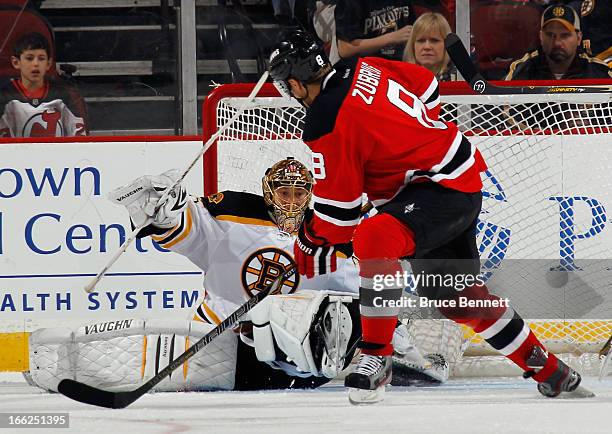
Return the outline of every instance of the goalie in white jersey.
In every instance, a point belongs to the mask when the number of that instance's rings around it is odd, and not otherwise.
[[[110,199],[127,207],[134,226],[152,221],[138,236],[150,236],[162,246],[185,256],[205,272],[205,297],[191,321],[141,320],[111,321],[97,326],[84,326],[75,331],[62,329],[42,329],[31,334],[30,377],[35,384],[54,391],[61,378],[73,378],[91,385],[112,390],[132,389],[153,376],[256,293],[266,287],[280,275],[294,266],[292,251],[296,231],[309,211],[313,178],[303,163],[288,157],[267,170],[262,182],[264,196],[227,190],[202,199],[189,196],[182,186],[178,186],[155,214],[154,210],[163,192],[180,175],[174,170],[155,177],[145,176],[110,193]],[[344,253],[328,252],[319,259],[329,264],[329,254],[337,254],[337,271],[309,279],[294,273],[283,282],[281,293],[268,296],[243,319],[239,332],[229,331],[220,336],[186,363],[183,370],[160,383],[155,390],[249,390],[317,387],[335,377],[350,362],[360,336],[357,294],[351,291],[358,286],[358,273],[349,245]],[[396,382],[404,383],[416,380],[444,381],[448,375],[448,366],[436,356],[422,357],[414,345],[405,326],[399,326],[394,339],[397,351],[395,360],[405,368],[396,371],[404,376]]]

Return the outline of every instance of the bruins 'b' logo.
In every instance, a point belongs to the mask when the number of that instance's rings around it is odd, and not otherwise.
[[[555,17],[560,17],[564,15],[565,9],[562,7],[555,7],[552,12]]]
[[[241,275],[243,287],[250,297],[264,289],[283,273],[295,265],[293,258],[286,252],[280,249],[273,247],[268,247],[256,251],[247,258],[242,268]],[[294,273],[284,280],[280,290],[284,294],[292,293],[297,289],[299,282],[299,273]]]
[[[590,14],[593,10],[595,6],[595,0],[584,0],[581,5],[581,16],[586,16]]]

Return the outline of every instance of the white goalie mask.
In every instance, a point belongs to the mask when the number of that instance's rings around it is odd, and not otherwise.
[[[264,199],[271,215],[280,230],[290,234],[298,230],[304,218],[305,213],[310,203],[314,181],[312,174],[302,163],[292,157],[278,162],[268,169],[262,180],[262,186]]]

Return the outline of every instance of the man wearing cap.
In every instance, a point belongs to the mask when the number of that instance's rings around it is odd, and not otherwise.
[[[540,40],[541,45],[539,49],[527,54],[520,59],[511,64],[506,80],[545,80],[591,78],[612,78],[612,72],[606,64],[598,59],[590,57],[583,53],[578,53],[578,48],[582,41],[582,36],[579,14],[572,8],[565,5],[554,5],[549,7],[543,12],[541,21]]]

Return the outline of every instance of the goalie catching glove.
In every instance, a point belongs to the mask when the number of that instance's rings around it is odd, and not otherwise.
[[[141,176],[130,183],[114,190],[107,195],[110,200],[127,208],[134,227],[150,224],[160,229],[169,229],[179,224],[181,216],[187,205],[189,198],[185,187],[180,184],[174,187],[170,193],[162,202],[160,201],[166,189],[170,188],[180,176],[180,170],[173,169],[156,176]]]

